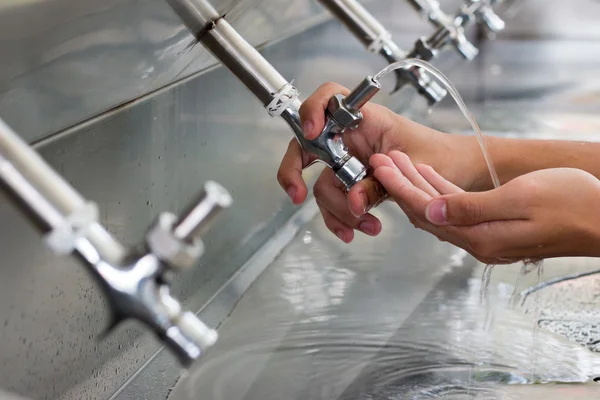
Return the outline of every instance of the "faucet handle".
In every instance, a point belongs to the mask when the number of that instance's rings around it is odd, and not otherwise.
[[[363,116],[360,110],[373,96],[379,92],[381,85],[373,77],[369,76],[362,80],[345,98],[342,94],[335,95],[330,99],[327,110],[328,118],[333,121],[338,126],[329,133],[341,136],[346,129],[356,129],[362,120]],[[333,168],[335,174],[345,185],[348,190],[356,183],[366,177],[366,168],[359,160],[354,157],[344,157]]]
[[[195,265],[196,261],[204,254],[204,247],[201,237],[211,227],[220,211],[232,205],[232,198],[225,188],[213,181],[205,182],[204,188],[199,198],[187,212],[180,218],[171,213],[162,213],[146,236],[146,242],[149,249],[156,257],[170,267],[177,269],[187,269]]]
[[[221,185],[213,181],[208,181],[205,184],[198,201],[196,201],[191,209],[187,210],[179,220],[174,228],[174,236],[181,240],[192,241],[196,238],[200,237],[210,229],[219,213],[224,209],[229,207],[232,203],[232,198],[228,191]]]
[[[462,32],[455,37],[454,43],[457,50],[466,60],[471,61],[476,58],[479,52],[478,48],[470,42]]]
[[[475,12],[475,16],[478,22],[486,27],[488,31],[495,34],[505,29],[505,24],[504,20],[497,15],[493,9],[491,2],[480,1],[481,5]]]

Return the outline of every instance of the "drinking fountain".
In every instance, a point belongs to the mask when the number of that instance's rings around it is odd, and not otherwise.
[[[127,249],[112,236],[98,220],[99,212],[97,205],[86,199],[79,193],[6,124],[0,118],[0,178],[19,206],[42,228],[47,246],[56,254],[65,255],[76,253],[102,287],[112,311],[113,321],[108,331],[123,321],[131,319],[139,321],[152,330],[184,367],[190,367],[217,339],[217,332],[208,327],[193,313],[185,309],[171,293],[170,283],[174,273],[193,267],[205,251],[201,237],[209,229],[220,210],[229,206],[232,200],[228,192],[216,182],[206,182],[203,191],[189,209],[179,217],[170,213],[162,213],[146,234],[144,245],[140,249]]]
[[[409,58],[418,58],[428,61],[432,60],[440,51],[447,47],[453,47],[464,59],[471,61],[478,55],[479,49],[467,39],[465,32],[465,28],[474,22],[482,24],[490,32],[498,32],[504,29],[504,21],[494,13],[492,6],[495,2],[491,0],[469,0],[453,15],[446,14],[441,8],[439,2],[432,0],[409,0],[410,5],[427,18],[438,29],[428,38],[423,37],[418,39],[409,54]]]
[[[357,0],[319,0],[335,17],[347,27],[350,31],[366,48],[370,53],[379,53],[389,64],[405,59],[407,54],[392,40],[391,33],[365,8]],[[428,73],[417,67],[396,70],[396,84],[394,92],[408,84],[413,86],[419,94],[425,97],[429,105],[433,106],[443,99],[447,93]]]
[[[302,103],[297,89],[288,81],[250,44],[231,26],[224,15],[219,14],[213,6],[205,0],[167,0],[192,34],[201,43],[250,90],[263,105],[271,116],[283,118],[291,128],[296,138],[306,152],[310,154],[313,161],[323,163],[332,169],[339,180],[349,189],[356,183],[367,178],[367,169],[360,160],[350,154],[343,141],[343,134],[346,129],[355,129],[363,118],[360,109],[380,88],[378,83],[368,78],[363,81],[347,96],[337,95],[332,97],[328,106],[325,126],[319,137],[313,140],[307,140],[303,135],[299,112]]]

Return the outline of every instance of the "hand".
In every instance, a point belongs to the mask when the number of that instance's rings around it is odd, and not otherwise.
[[[469,188],[477,178],[478,170],[472,166],[481,165],[481,153],[473,137],[447,135],[423,126],[401,117],[385,107],[369,103],[361,109],[364,117],[358,129],[344,133],[344,141],[350,152],[366,165],[370,156],[376,153],[386,153],[392,150],[399,150],[408,154],[415,160],[435,166],[445,178],[457,183],[461,187]],[[380,185],[372,179],[366,179],[356,184],[346,196],[343,186],[335,176],[331,169],[326,168],[315,183],[313,192],[327,227],[342,240],[347,243],[353,241],[355,229],[372,236],[379,234],[382,228],[379,220],[367,212],[382,201],[383,195]],[[304,202],[309,192],[302,178],[302,170],[313,161],[302,149],[296,139],[292,139],[278,171],[278,181],[295,205]],[[300,112],[304,133],[307,139],[311,140],[317,138],[324,126],[326,107],[331,96],[339,93],[347,95],[349,90],[335,83],[327,83],[321,87],[303,103]],[[472,171],[471,176],[465,171]]]
[[[516,178],[497,189],[485,192],[473,193],[465,192],[437,174],[433,168],[423,165],[413,165],[407,155],[393,150],[389,155],[374,155],[371,159],[374,174],[391,196],[403,209],[416,226],[432,233],[442,240],[450,242],[468,251],[479,260],[489,264],[510,263],[525,259],[530,260],[566,256],[600,256],[600,181],[590,174],[581,170],[566,168],[540,170]]]

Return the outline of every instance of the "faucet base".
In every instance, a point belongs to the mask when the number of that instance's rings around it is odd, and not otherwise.
[[[346,187],[346,190],[350,190],[354,184],[360,181],[366,177],[367,173],[366,167],[355,157],[351,157],[337,168],[334,168],[334,173]]]

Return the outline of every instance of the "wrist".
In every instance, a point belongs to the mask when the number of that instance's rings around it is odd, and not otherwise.
[[[582,241],[586,248],[583,251],[582,256],[595,257],[600,257],[600,189],[599,189],[596,196],[597,200],[596,207],[593,207],[592,211],[594,214],[593,218],[586,218],[580,223],[584,228],[584,233],[587,240]]]
[[[477,138],[473,136],[468,136],[448,134],[444,134],[448,143],[445,152],[448,158],[446,162],[450,164],[451,175],[447,178],[465,191],[483,191],[493,189],[493,183]]]

